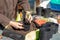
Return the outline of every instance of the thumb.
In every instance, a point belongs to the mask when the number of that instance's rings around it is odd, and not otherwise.
[[[19,26],[22,26],[24,24],[18,23]]]

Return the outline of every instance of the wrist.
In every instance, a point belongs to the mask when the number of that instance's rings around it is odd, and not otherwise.
[[[10,21],[9,25],[11,26],[13,22],[14,21]]]

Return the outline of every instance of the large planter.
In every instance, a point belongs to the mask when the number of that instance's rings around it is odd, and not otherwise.
[[[52,36],[52,35],[57,33],[58,29],[58,24],[56,24],[52,22],[48,22],[41,27],[43,28],[40,28],[40,40],[48,40],[53,37]]]

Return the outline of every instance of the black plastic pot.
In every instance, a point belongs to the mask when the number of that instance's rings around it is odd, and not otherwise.
[[[43,16],[46,17],[50,17],[51,8],[50,10],[50,8],[47,8],[43,9]]]
[[[52,32],[53,30],[52,34],[56,34],[57,30],[58,32],[58,27],[59,25],[55,23],[51,22],[48,22],[44,25],[42,26],[44,26],[51,29]]]
[[[40,40],[49,40],[52,36],[51,30],[50,29],[46,29],[42,28],[41,30],[40,28]]]
[[[42,7],[37,7],[36,10],[37,15],[38,15],[46,17],[50,17],[50,15],[51,9],[49,8],[45,8],[45,9]]]
[[[51,36],[56,33],[57,33],[58,29],[58,24],[52,23],[53,22],[49,22],[45,24],[41,27],[43,28],[40,28],[40,40],[48,40],[53,37]]]
[[[4,29],[2,35],[8,37],[9,37],[15,40],[24,40],[25,38],[26,37],[22,35],[15,32],[11,30]]]
[[[22,30],[26,31],[29,31],[30,29],[30,25],[24,25],[26,24],[23,25],[24,29]]]
[[[43,7],[37,7],[36,10],[37,15],[41,15],[42,13]]]

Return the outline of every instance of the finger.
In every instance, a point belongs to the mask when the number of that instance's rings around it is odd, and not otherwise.
[[[33,21],[32,17],[30,17],[29,21],[31,24],[32,19]]]
[[[18,23],[19,26],[22,26],[24,24]]]
[[[24,27],[20,26],[17,27],[20,29],[24,29]]]
[[[31,15],[29,19],[30,20],[32,20],[33,19]]]

